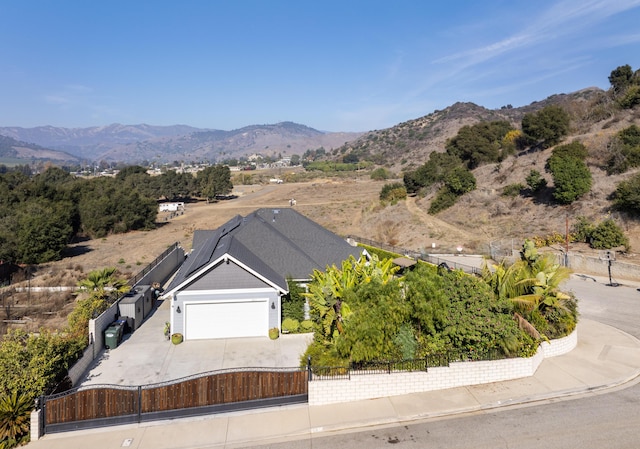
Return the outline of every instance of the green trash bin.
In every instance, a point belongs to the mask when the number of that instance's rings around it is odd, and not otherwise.
[[[121,341],[123,332],[123,326],[118,323],[114,323],[108,327],[105,331],[104,337],[105,345],[106,349],[115,349]]]

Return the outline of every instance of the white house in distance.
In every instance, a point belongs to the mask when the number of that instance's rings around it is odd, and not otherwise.
[[[184,210],[184,202],[165,202],[163,203],[159,203],[159,212],[167,212],[165,211],[171,212],[180,211]]]
[[[244,337],[267,336],[270,328],[281,328],[281,297],[288,293],[287,277],[299,282],[309,281],[314,269],[323,270],[334,264],[338,266],[352,255],[358,258],[364,253],[363,249],[352,245],[291,208],[261,208],[244,217],[238,215],[216,230],[210,231],[195,231],[193,239],[193,249],[162,296],[171,302],[171,333],[182,333],[185,340]]]

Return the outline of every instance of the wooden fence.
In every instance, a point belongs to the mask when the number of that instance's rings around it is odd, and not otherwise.
[[[130,386],[100,385],[75,389],[56,395],[43,397],[41,402],[44,412],[44,430],[48,433],[120,424],[198,415],[227,411],[303,402],[308,401],[308,371],[303,369],[271,369],[249,368],[241,371],[213,372],[169,382],[144,386]]]

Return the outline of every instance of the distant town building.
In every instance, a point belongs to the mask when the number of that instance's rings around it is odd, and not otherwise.
[[[183,211],[184,209],[184,202],[167,202],[163,203],[159,203],[159,211],[162,212],[170,212]]]

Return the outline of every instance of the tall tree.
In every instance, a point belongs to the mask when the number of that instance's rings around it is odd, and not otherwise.
[[[230,193],[233,188],[233,184],[231,183],[231,179],[229,167],[218,164],[218,165],[208,167],[204,170],[200,171],[197,176],[198,185],[200,189],[202,196],[206,197],[209,201],[214,199],[218,195],[224,195]]]
[[[509,131],[513,130],[508,121],[494,121],[492,122],[483,122],[469,126],[464,126],[458,131],[457,135],[448,141],[446,145],[447,152],[466,162],[467,166],[471,169],[475,168],[484,163],[497,162],[503,159],[506,155],[513,147],[506,149],[503,145],[503,140]]]
[[[620,66],[613,70],[608,78],[612,88],[615,94],[620,94],[624,92],[632,83],[634,73],[630,65],[626,65]]]
[[[17,211],[15,224],[17,225],[15,232],[17,246],[16,255],[18,261],[25,263],[42,263],[60,259],[63,251],[74,232],[72,224],[72,212],[74,208],[71,203],[61,202],[54,203],[45,199],[33,199],[21,204]]]

